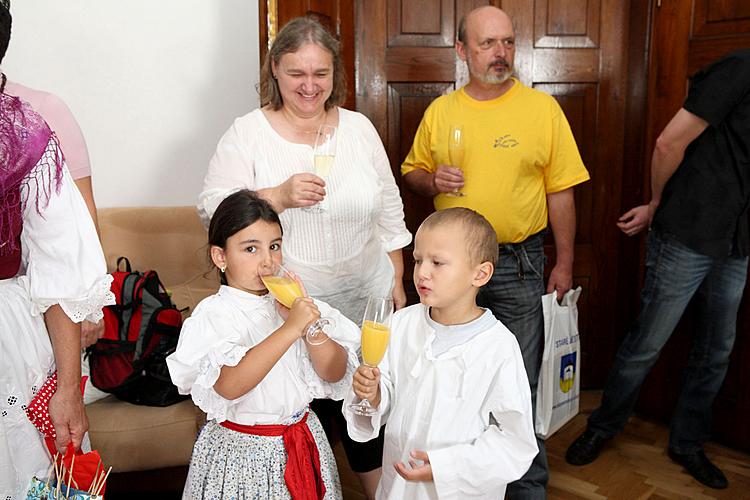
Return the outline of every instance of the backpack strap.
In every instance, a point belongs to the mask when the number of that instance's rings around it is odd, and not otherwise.
[[[142,276],[139,272],[130,272],[123,280],[121,295],[122,324],[119,335],[121,341],[128,341],[128,334],[130,327],[131,320],[139,301],[137,295],[137,285]]]
[[[140,329],[136,343],[134,358],[134,362],[140,359],[153,334],[155,316],[161,309],[173,307],[163,288],[155,271],[147,271],[144,275],[141,284],[141,320]]]
[[[132,269],[129,261],[130,260],[123,256],[120,256],[117,260],[116,266],[116,270],[120,272],[120,268],[121,262],[124,262],[126,267],[125,268],[125,272],[131,273]]]

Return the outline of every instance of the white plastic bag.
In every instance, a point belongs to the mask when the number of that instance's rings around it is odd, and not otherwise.
[[[567,291],[560,304],[556,299],[556,291],[542,297],[545,328],[545,341],[537,391],[537,401],[535,430],[539,437],[546,439],[559,429],[579,412],[580,382],[580,345],[578,329],[578,318],[577,301],[581,292],[581,287]]]

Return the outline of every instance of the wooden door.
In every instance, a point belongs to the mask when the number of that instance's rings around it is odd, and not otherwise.
[[[358,0],[356,12],[357,108],[372,120],[384,141],[404,200],[408,227],[413,233],[423,218],[433,210],[432,201],[411,194],[401,182],[400,165],[410,149],[413,137],[425,109],[433,99],[462,85],[467,81],[467,69],[454,52],[455,31],[459,18],[476,6],[491,4],[503,8],[513,20],[517,31],[516,72],[522,82],[553,95],[560,103],[569,121],[592,180],[576,189],[577,227],[574,281],[585,289],[579,303],[584,386],[601,386],[614,351],[617,326],[614,320],[616,299],[618,236],[615,222],[620,208],[627,60],[628,1],[617,0],[506,0],[493,2],[472,0]],[[411,249],[407,249],[405,278],[413,300]],[[548,257],[554,258],[550,239],[547,248]]]
[[[745,0],[655,0],[652,4],[651,52],[648,85],[648,110],[645,153],[649,154],[659,133],[682,105],[686,96],[688,77],[711,62],[736,49],[750,47],[750,3]],[[750,306],[746,292],[739,314],[736,341],[726,379],[714,405],[714,430],[717,438],[735,447],[750,451],[750,392],[744,384],[750,379]],[[639,412],[667,421],[671,414],[678,395],[676,388],[680,386],[682,371],[685,365],[693,331],[693,310],[689,307],[679,327],[665,347],[657,363],[644,384],[638,406]],[[643,193],[648,193],[649,175],[644,175]],[[650,164],[647,156],[643,165]]]

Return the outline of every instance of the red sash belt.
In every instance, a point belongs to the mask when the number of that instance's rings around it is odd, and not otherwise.
[[[318,449],[313,437],[306,423],[308,416],[307,412],[300,421],[291,425],[244,425],[226,421],[219,424],[224,427],[241,433],[262,436],[282,436],[285,450],[287,454],[287,463],[284,476],[285,482],[293,500],[319,500],[323,498],[326,489],[322,479]]]

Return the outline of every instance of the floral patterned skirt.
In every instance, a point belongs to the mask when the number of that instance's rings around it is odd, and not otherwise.
[[[291,499],[284,478],[287,456],[281,436],[255,436],[227,429],[214,421],[209,421],[202,430],[194,447],[188,476],[183,495],[183,499]],[[325,500],[337,500],[343,498],[335,459],[322,427],[315,413],[310,411],[306,422],[318,447],[322,479],[326,488]],[[300,415],[289,423],[297,422],[304,414]]]

